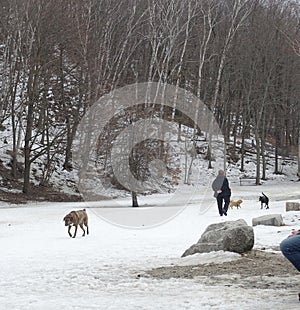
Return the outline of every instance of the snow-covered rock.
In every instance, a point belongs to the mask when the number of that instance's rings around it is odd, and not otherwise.
[[[255,226],[260,225],[277,226],[283,226],[283,219],[281,214],[269,214],[271,215],[266,215],[255,218],[252,219],[252,225]]]
[[[286,211],[300,211],[300,203],[296,202],[286,202]]]

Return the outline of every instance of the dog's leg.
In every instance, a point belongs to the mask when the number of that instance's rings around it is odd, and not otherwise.
[[[75,225],[75,232],[73,238],[75,238],[77,233],[78,225]]]
[[[85,230],[82,223],[81,222],[80,226],[83,231],[83,235],[81,236],[85,236]]]
[[[72,236],[72,235],[70,231],[71,229],[71,225],[69,225],[68,228],[68,233],[71,238]]]
[[[87,236],[89,233],[88,222],[87,218],[84,222],[85,227],[86,225],[87,231]]]

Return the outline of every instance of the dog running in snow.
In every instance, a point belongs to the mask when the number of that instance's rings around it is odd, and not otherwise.
[[[85,230],[83,225],[85,225],[87,230],[87,234],[89,234],[88,219],[88,217],[85,209],[77,211],[72,211],[64,217],[63,221],[65,222],[65,226],[68,226],[68,233],[70,237],[75,238],[77,233],[78,225],[80,226],[83,231],[83,235],[81,236],[85,236]],[[70,232],[72,226],[75,226],[75,231],[73,236],[72,237],[71,230]]]
[[[230,207],[232,210],[234,206],[235,207],[238,208],[236,209],[241,208],[241,203],[244,201],[240,200],[236,201],[232,200],[230,202]]]
[[[262,210],[265,204],[266,209],[269,209],[269,198],[263,193],[262,192],[262,196],[259,197],[259,201],[261,202],[261,208]]]

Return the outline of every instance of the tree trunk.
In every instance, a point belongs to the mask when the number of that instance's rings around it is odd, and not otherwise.
[[[298,169],[297,176],[298,174],[298,179],[300,182],[300,118],[299,116],[299,120],[298,133]]]
[[[136,192],[131,191],[133,192],[131,192],[132,196],[132,207],[139,207],[138,203],[137,196]]]
[[[26,130],[25,138],[24,153],[24,161],[25,167],[24,171],[23,188],[23,193],[28,194],[30,189],[30,173],[31,159],[30,161],[31,145],[32,130],[33,122],[33,102],[29,102],[28,109],[27,119]]]
[[[244,132],[242,135],[241,150],[241,162],[240,171],[243,172],[244,172],[244,165],[245,149],[245,143]]]
[[[278,141],[276,137],[275,148],[275,161],[274,174],[279,174],[278,163]]]
[[[261,140],[261,148],[262,164],[262,180],[266,180],[266,166],[265,149],[265,139],[264,136]]]
[[[256,158],[257,162],[256,163],[256,185],[260,185],[260,154],[261,150],[260,145],[260,140],[259,135],[257,131],[257,129],[255,134],[256,146]]]
[[[73,136],[69,118],[67,118],[66,126],[67,128],[67,140],[65,152],[65,158],[63,166],[65,170],[70,171],[72,170],[72,163],[71,165],[72,157],[72,151]]]

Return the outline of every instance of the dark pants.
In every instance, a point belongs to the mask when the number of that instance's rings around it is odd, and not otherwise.
[[[226,213],[227,214],[228,209],[230,201],[230,196],[222,196],[218,195],[217,198],[217,202],[218,206],[219,214],[222,215]],[[224,202],[224,208],[223,205],[223,200]]]
[[[296,236],[291,236],[282,241],[280,245],[280,248],[284,256],[293,264],[296,269],[300,272],[300,235],[294,235]]]

